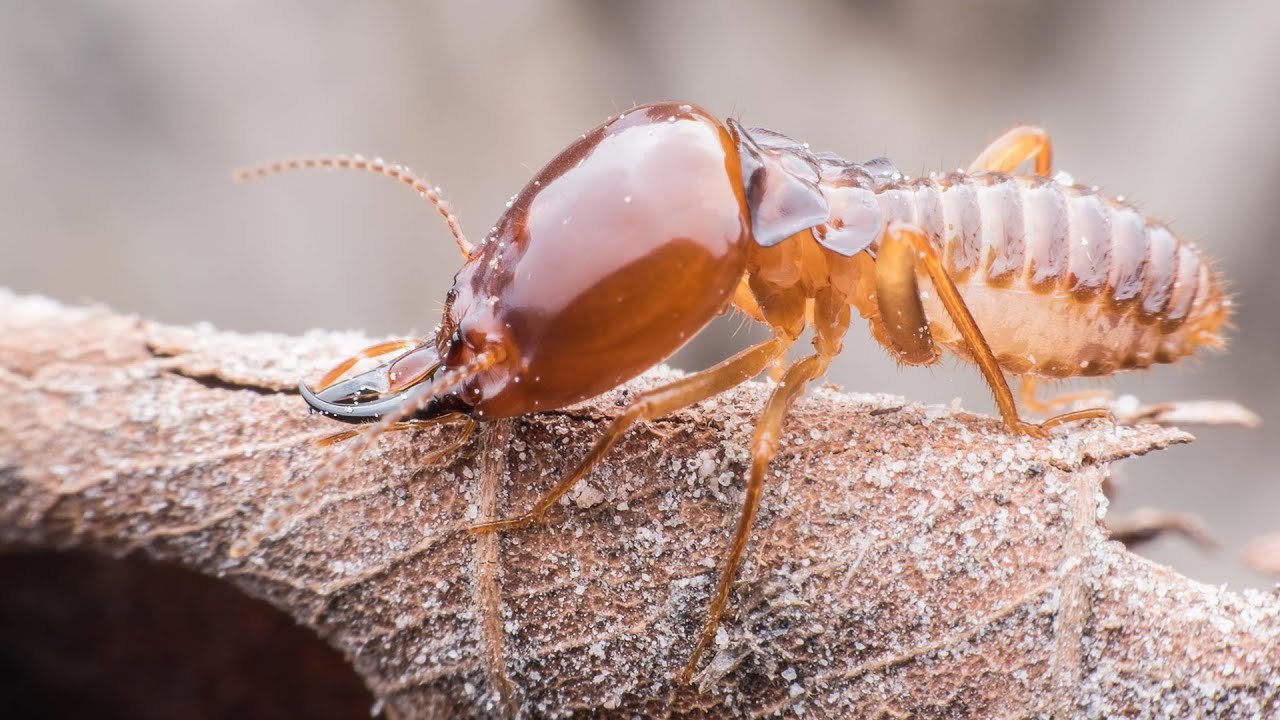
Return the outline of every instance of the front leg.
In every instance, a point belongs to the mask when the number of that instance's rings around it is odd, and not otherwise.
[[[626,408],[609,426],[588,452],[564,478],[541,497],[531,509],[519,515],[472,525],[468,530],[473,534],[526,527],[542,520],[547,512],[591,470],[636,422],[657,418],[724,392],[753,378],[765,369],[774,359],[783,355],[792,342],[789,338],[777,337],[746,350],[714,367],[640,394],[631,401]]]

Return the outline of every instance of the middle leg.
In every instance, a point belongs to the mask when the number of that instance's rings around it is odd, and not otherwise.
[[[680,683],[687,684],[691,681],[701,656],[714,637],[729,598],[738,568],[741,563],[760,503],[767,469],[778,448],[783,420],[793,403],[803,392],[807,383],[824,374],[830,359],[815,353],[796,362],[786,372],[771,394],[760,416],[751,444],[752,464],[742,508],[730,547],[721,566],[720,578],[711,600],[703,628],[689,663],[679,677]]]
[[[832,358],[839,354],[851,319],[850,306],[845,296],[830,286],[819,290],[807,304],[812,318],[814,354],[797,362],[785,371],[769,397],[758,421],[751,445],[752,464],[743,505],[733,539],[722,564],[720,579],[711,600],[702,633],[689,662],[679,679],[687,684],[692,678],[702,653],[714,637],[727,604],[761,500],[767,468],[778,450],[783,422],[790,408],[804,391],[806,384],[819,377],[825,372]]]

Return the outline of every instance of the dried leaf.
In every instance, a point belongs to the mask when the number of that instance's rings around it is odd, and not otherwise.
[[[488,424],[463,451],[430,467],[417,461],[448,438],[449,427],[394,434],[332,483],[329,493],[243,563],[228,559],[228,546],[340,447],[318,448],[309,442],[334,430],[330,421],[307,414],[289,388],[365,341],[350,335],[250,336],[160,326],[134,318],[0,293],[0,422],[0,544],[144,553],[223,580],[282,609],[339,649],[395,717],[758,714],[822,717],[1164,716],[1262,717],[1280,714],[1280,597],[1258,592],[1234,593],[1196,583],[1104,539],[1100,485],[1111,461],[1191,439],[1173,428],[1094,425],[1062,429],[1046,442],[1012,436],[996,420],[910,404],[898,398],[815,391],[797,406],[771,474],[764,507],[714,656],[695,687],[674,686],[672,677],[686,659],[740,503],[747,438],[767,388],[756,383],[632,431],[588,481],[598,495],[560,508],[547,526],[501,536],[470,537],[461,530],[473,521],[526,508],[615,412],[621,390],[568,410]],[[671,377],[658,369],[628,387],[631,392]]]

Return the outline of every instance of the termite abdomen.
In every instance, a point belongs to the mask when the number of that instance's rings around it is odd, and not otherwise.
[[[927,233],[944,256],[946,265],[1002,367],[1010,372],[1056,377],[1095,376],[1177,360],[1203,347],[1220,348],[1229,306],[1213,273],[1193,245],[1122,201],[1100,196],[1093,189],[1042,178],[987,173],[971,175],[960,173],[890,185],[879,191],[883,211],[890,220],[914,223]],[[938,341],[965,356],[968,351],[937,300],[926,298],[925,306]]]

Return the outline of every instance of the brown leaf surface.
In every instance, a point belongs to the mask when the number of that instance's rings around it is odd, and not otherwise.
[[[719,644],[697,688],[677,688],[671,680],[688,656],[741,497],[746,441],[767,388],[755,384],[633,431],[547,528],[475,539],[459,531],[472,521],[524,508],[581,452],[615,411],[625,389],[565,411],[488,424],[462,452],[430,467],[416,461],[447,439],[450,427],[395,434],[385,439],[288,528],[242,563],[228,559],[228,546],[336,451],[308,444],[336,427],[305,412],[292,387],[367,341],[354,335],[312,333],[300,338],[167,327],[97,309],[81,309],[0,293],[0,546],[136,551],[218,578],[281,608],[340,650],[395,717],[601,714],[847,717],[1269,717],[1280,713],[1280,597],[1260,592],[1233,593],[1195,583],[1104,539],[1100,485],[1111,461],[1191,439],[1176,429],[1089,424],[1040,442],[1010,435],[993,419],[905,403],[898,398],[813,391],[794,411]],[[628,387],[651,386],[669,374],[659,369]]]

